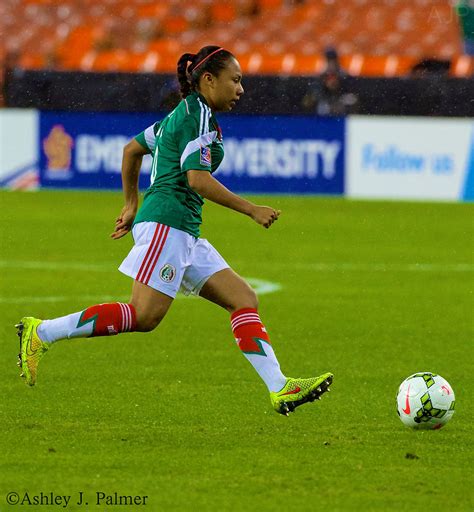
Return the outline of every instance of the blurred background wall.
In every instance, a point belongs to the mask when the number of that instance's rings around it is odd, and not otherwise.
[[[4,0],[0,5],[0,104],[5,108],[0,119],[0,186],[26,186],[119,187],[120,144],[174,107],[180,99],[174,70],[180,54],[216,43],[235,53],[243,67],[246,94],[230,118],[224,117],[229,154],[256,154],[257,169],[247,162],[242,168],[229,156],[220,177],[241,191],[347,193],[370,196],[376,192],[359,190],[356,185],[370,170],[384,176],[385,189],[374,186],[384,198],[397,189],[402,197],[413,197],[413,179],[433,192],[414,196],[447,198],[441,191],[451,190],[449,198],[470,198],[472,155],[472,119],[474,115],[474,0],[196,0],[192,3],[174,0],[161,2],[109,0]],[[265,138],[276,142],[294,141],[277,161],[271,160],[266,144],[248,142]],[[11,133],[23,123],[35,148],[25,153]],[[339,143],[333,172],[323,173],[325,144]],[[51,155],[56,151],[63,171],[50,174]],[[364,116],[390,116],[379,120],[381,126],[363,123]],[[86,172],[78,162],[84,162],[84,155],[90,155],[90,170]],[[366,137],[354,150],[357,129]],[[305,149],[308,141],[316,141],[318,150]],[[395,175],[401,180],[400,188],[389,181]],[[383,141],[373,139],[387,127]],[[442,117],[459,119],[442,123]]]

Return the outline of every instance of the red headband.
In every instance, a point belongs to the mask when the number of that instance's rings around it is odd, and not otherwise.
[[[225,50],[221,47],[212,52],[201,60],[193,69],[192,72],[193,72],[208,59],[213,55],[218,52],[223,50]]]

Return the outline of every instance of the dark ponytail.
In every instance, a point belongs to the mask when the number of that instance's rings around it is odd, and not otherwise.
[[[199,84],[199,80],[203,73],[208,72],[217,77],[226,66],[227,62],[230,58],[235,58],[232,53],[217,46],[207,46],[200,49],[197,54],[186,53],[181,56],[177,64],[177,75],[180,86],[181,97],[184,98],[197,89]]]
[[[177,76],[180,86],[180,91],[182,98],[186,97],[190,94],[192,90],[192,86],[188,79],[188,63],[191,62],[192,63],[196,56],[196,54],[186,53],[179,58],[177,65]]]

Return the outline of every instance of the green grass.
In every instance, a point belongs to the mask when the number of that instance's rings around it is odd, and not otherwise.
[[[38,386],[31,390],[20,381],[16,367],[17,339],[13,325],[21,316],[56,317],[114,297],[127,301],[132,283],[116,269],[131,246],[130,238],[115,242],[108,238],[122,203],[121,194],[88,192],[1,193],[0,249],[1,367],[0,510],[60,510],[61,506],[6,506],[7,492],[72,494],[75,501],[82,490],[90,502],[89,509],[69,504],[68,510],[231,511],[410,511],[424,509],[471,511],[474,506],[472,478],[473,370],[473,206],[468,204],[425,204],[385,202],[354,202],[338,199],[271,197],[257,199],[284,210],[281,219],[268,232],[238,214],[207,204],[203,236],[207,237],[242,276],[281,283],[281,291],[260,296],[260,310],[285,374],[305,377],[329,370],[336,374],[331,394],[286,418],[273,413],[266,389],[233,342],[226,312],[200,299],[178,299],[156,332],[87,340],[58,342],[41,363]],[[394,396],[403,378],[420,369],[437,372],[450,382],[456,393],[456,414],[444,430],[420,433],[403,427],[396,414]],[[96,491],[129,495],[149,495],[147,507],[95,507]]]

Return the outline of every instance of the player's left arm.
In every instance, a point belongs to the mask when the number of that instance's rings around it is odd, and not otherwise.
[[[238,212],[249,216],[256,222],[268,229],[278,218],[281,212],[271,207],[257,205],[233,193],[212,176],[210,172],[201,170],[190,170],[186,172],[188,181],[190,187],[203,197],[225,207],[232,209]]]
[[[139,175],[142,162],[143,156],[151,152],[135,139],[132,139],[124,148],[122,162],[122,182],[125,204],[120,214],[116,220],[114,232],[110,235],[114,239],[118,239],[127,234],[130,230],[138,209]]]

